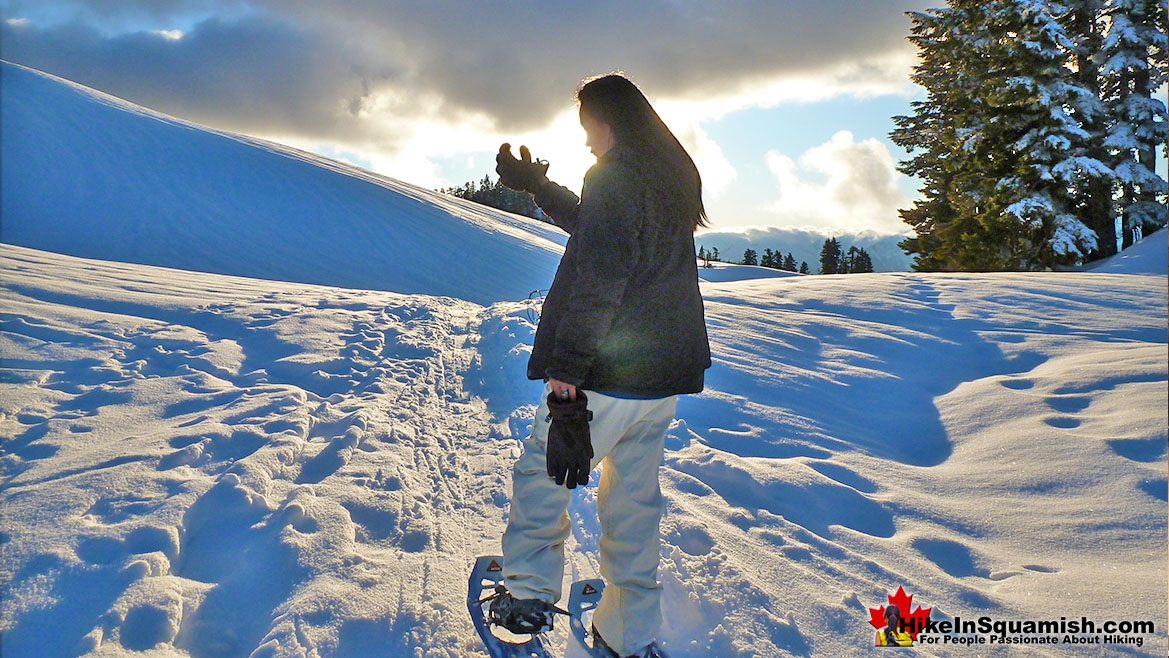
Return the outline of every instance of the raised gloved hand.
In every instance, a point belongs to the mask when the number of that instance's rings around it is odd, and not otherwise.
[[[516,159],[511,152],[509,143],[503,143],[496,158],[497,164],[496,170],[502,185],[514,190],[536,193],[545,178],[549,163],[543,160],[532,161],[530,150],[525,146],[520,146],[520,159]]]
[[[578,484],[583,486],[588,483],[592,457],[594,453],[591,441],[589,424],[594,414],[587,409],[587,398],[582,390],[576,389],[576,400],[558,399],[554,393],[549,393],[547,400],[551,422],[548,431],[547,458],[547,474],[555,479],[557,485],[564,485],[573,490]]]

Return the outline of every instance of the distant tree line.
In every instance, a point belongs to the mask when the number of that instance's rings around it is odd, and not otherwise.
[[[806,262],[802,262],[797,266],[796,261],[793,254],[789,252],[786,256],[779,251],[766,248],[761,258],[755,250],[749,248],[745,250],[743,258],[739,263],[747,265],[761,266],[790,272],[809,273],[809,268]],[[704,267],[712,267],[711,262],[722,262],[720,257],[718,248],[714,247],[709,251],[700,246],[698,253],[699,258],[704,261]]]
[[[836,237],[825,239],[820,256],[820,265],[819,274],[871,273],[874,271],[871,256],[862,248],[851,246],[845,252]],[[768,267],[785,271],[809,274],[810,269],[806,261],[801,261],[797,267],[794,255],[790,252],[785,255],[780,251],[766,248],[761,257],[754,249],[746,248],[741,264]],[[711,261],[720,261],[717,246],[708,251],[700,245],[697,256],[704,261],[704,267],[712,267]]]
[[[528,192],[519,192],[505,187],[497,180],[493,181],[489,176],[485,176],[479,183],[467,182],[460,186],[437,190],[440,192],[465,199],[494,208],[546,221]]]
[[[900,215],[917,233],[900,244],[907,253],[916,254],[915,271],[1041,270],[1104,258],[1166,224],[1167,181],[1155,171],[1156,150],[1166,150],[1166,104],[1158,93],[1169,77],[1166,0],[948,0],[944,7],[911,13],[911,40],[921,57],[911,78],[928,92],[924,100],[913,102],[911,115],[894,117],[893,142],[905,148],[911,157],[899,165],[900,171],[923,180],[922,198]]]
[[[872,273],[874,269],[870,255],[862,248],[850,246],[846,252],[842,251],[842,247],[835,237],[825,240],[820,256],[820,274]]]
[[[713,267],[712,262],[721,262],[717,246],[707,251],[701,244],[698,251],[698,258],[704,262],[703,267],[708,268]]]

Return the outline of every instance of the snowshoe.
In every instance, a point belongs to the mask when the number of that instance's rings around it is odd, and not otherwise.
[[[553,658],[543,634],[545,622],[549,631],[552,622],[543,615],[550,608],[553,613],[559,609],[541,601],[546,610],[540,610],[529,601],[514,599],[502,583],[502,556],[484,556],[477,559],[469,580],[468,607],[474,627],[482,640],[491,658]],[[527,641],[512,641],[498,637],[490,630],[496,625],[513,630],[496,621],[504,622],[521,631],[517,635],[531,634]]]

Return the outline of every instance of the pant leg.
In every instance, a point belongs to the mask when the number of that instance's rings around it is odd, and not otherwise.
[[[630,426],[606,457],[598,493],[598,510],[602,531],[600,543],[600,567],[606,586],[592,622],[609,645],[625,656],[643,648],[655,639],[662,622],[660,607],[661,587],[657,580],[657,571],[660,558],[660,541],[659,526],[664,507],[659,480],[659,468],[664,454],[664,437],[674,416],[677,396],[659,400],[637,402],[643,405],[639,420]]]
[[[534,420],[531,434],[523,443],[523,453],[513,466],[512,493],[508,524],[502,539],[503,558],[503,575],[509,590],[516,598],[538,598],[554,603],[561,598],[564,567],[564,543],[570,532],[570,523],[567,512],[571,492],[547,476],[546,452],[549,421],[545,420],[548,414],[547,396],[551,391],[551,383],[546,383]]]
[[[546,467],[547,440],[549,424],[547,398],[552,386],[546,382],[535,416],[530,436],[523,443],[523,453],[513,466],[512,491],[508,524],[502,540],[504,578],[511,593],[518,598],[540,598],[554,603],[561,598],[564,567],[564,544],[570,533],[570,521],[566,511],[572,492],[548,477]],[[629,427],[639,421],[647,404],[658,401],[629,400],[587,391],[588,407],[593,413],[593,420],[589,422],[594,455],[591,466],[596,467],[626,433]]]

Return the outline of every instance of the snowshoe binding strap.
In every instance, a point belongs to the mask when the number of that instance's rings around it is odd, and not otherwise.
[[[569,614],[555,605],[539,599],[517,599],[509,593],[504,585],[496,585],[496,593],[480,602],[490,602],[488,610],[489,620],[492,624],[502,627],[515,634],[534,634],[552,631],[555,614]]]

